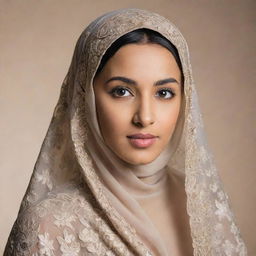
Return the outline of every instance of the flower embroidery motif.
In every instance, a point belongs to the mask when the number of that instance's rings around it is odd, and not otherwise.
[[[209,188],[210,188],[212,192],[216,193],[218,189],[218,185],[215,183],[211,184],[210,184]]]
[[[226,255],[228,255],[228,256],[233,254],[234,251],[235,253],[235,247],[229,240],[225,240],[224,244],[222,246]]]
[[[223,191],[220,191],[220,193],[219,191],[217,195],[220,200],[224,200],[225,199],[225,195]]]
[[[54,249],[53,244],[53,240],[51,240],[49,239],[49,235],[48,233],[44,233],[44,235],[38,235],[39,241],[39,249],[40,255],[51,256],[55,255],[54,254],[53,251]]]
[[[218,217],[220,221],[221,220],[226,217],[229,221],[230,219],[230,217],[229,212],[227,206],[227,205],[222,202],[220,202],[216,200],[215,199],[215,204],[217,208],[217,211],[216,209],[215,213]]]
[[[206,150],[204,146],[200,146],[199,150],[199,154],[203,162],[205,162],[209,160],[209,157]]]
[[[104,256],[114,256],[114,253],[110,250],[108,250],[105,254]]]
[[[42,184],[47,186],[49,190],[52,190],[53,185],[51,181],[49,170],[50,169],[44,169],[41,174],[39,173],[37,173],[35,178],[36,178],[37,181],[42,183]]]
[[[231,233],[236,234],[238,234],[239,231],[237,227],[234,223],[235,222],[232,222],[231,227]]]
[[[210,177],[213,176],[214,172],[213,168],[205,168],[205,172],[206,176]]]
[[[82,246],[86,247],[87,250],[92,253],[96,253],[100,251],[100,248],[98,248],[100,245],[99,241],[98,243],[99,238],[98,236],[92,229],[84,228],[79,234],[79,238],[84,244]]]
[[[70,227],[68,228],[74,229],[71,223],[72,222],[76,220],[76,217],[70,213],[65,211],[62,212],[58,215],[54,215],[55,219],[54,224],[58,226],[58,227],[65,226]]]
[[[98,237],[96,233],[91,229],[88,229],[86,228],[82,230],[79,234],[79,236],[80,240],[81,240],[86,243],[96,242],[98,239]]]
[[[59,236],[57,236],[57,239],[60,245],[60,249],[62,253],[62,256],[78,256],[78,254],[80,250],[80,245],[79,243],[75,241],[75,236],[72,234],[68,234],[68,231],[65,229],[63,233],[63,237]]]
[[[219,246],[221,244],[224,237],[224,233],[223,226],[221,223],[217,223],[219,224],[215,225],[214,230],[215,231],[213,235],[213,243],[215,246]]]

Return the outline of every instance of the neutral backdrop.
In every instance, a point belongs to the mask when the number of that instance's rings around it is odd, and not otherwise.
[[[0,253],[1,255],[13,223],[17,215],[20,203],[27,187],[34,165],[58,98],[61,84],[68,69],[77,38],[88,23],[104,12],[125,7],[133,7],[142,8],[157,12],[173,21],[183,33],[189,45],[193,70],[210,147],[214,154],[217,165],[243,237],[248,247],[249,255],[256,255],[256,185],[255,163],[256,129],[256,85],[255,26],[256,0],[250,0],[113,0],[0,0],[0,100]]]

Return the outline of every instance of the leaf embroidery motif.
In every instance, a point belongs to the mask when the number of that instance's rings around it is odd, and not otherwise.
[[[55,219],[54,224],[58,226],[58,227],[65,226],[70,227],[68,228],[74,229],[71,223],[72,222],[76,220],[76,217],[70,213],[65,211],[62,212],[58,215],[54,215]]]
[[[41,174],[39,173],[36,174],[36,177],[35,177],[38,182],[42,183],[42,184],[47,186],[49,190],[52,190],[53,186],[52,182],[51,181],[49,170],[50,169],[44,169]]]

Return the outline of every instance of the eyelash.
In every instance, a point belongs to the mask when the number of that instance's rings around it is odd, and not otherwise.
[[[165,91],[170,93],[171,95],[171,97],[169,98],[162,98],[165,99],[171,99],[176,95],[173,91],[172,89],[168,88],[162,88],[158,90],[157,93],[162,92],[160,91]]]
[[[122,86],[116,86],[118,87],[114,87],[109,93],[114,97],[120,98],[125,96],[116,95],[116,92],[119,90],[124,90],[128,91],[133,97],[133,95],[129,88]]]
[[[121,96],[116,94],[118,90],[125,90],[129,92],[132,96],[134,96],[132,92],[131,92],[129,88],[122,86],[116,86],[118,87],[114,87],[109,93],[114,97],[119,98],[126,97],[128,96]],[[172,89],[168,88],[162,88],[158,90],[157,93],[164,91],[165,91],[171,94],[171,97],[166,98],[162,97],[159,98],[167,99],[171,99],[176,95],[173,91]]]

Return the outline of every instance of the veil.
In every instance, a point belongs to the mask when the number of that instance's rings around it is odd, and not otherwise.
[[[169,255],[161,238],[138,202],[138,198],[148,197],[160,190],[164,180],[160,179],[156,184],[144,184],[138,177],[161,171],[165,165],[169,172],[175,172],[184,176],[187,205],[194,255],[233,255],[246,256],[247,252],[228,202],[228,197],[224,191],[206,141],[202,119],[191,69],[187,44],[181,33],[169,20],[155,13],[138,9],[122,9],[105,14],[94,21],[85,29],[78,40],[70,67],[62,86],[59,99],[54,111],[52,119],[37,160],[26,192],[6,246],[4,255],[109,255]],[[147,28],[158,32],[168,39],[178,50],[184,75],[184,95],[179,120],[169,147],[152,163],[144,166],[132,167],[119,160],[105,145],[99,130],[96,112],[94,94],[92,83],[96,71],[102,57],[111,44],[124,34],[139,28]]]

